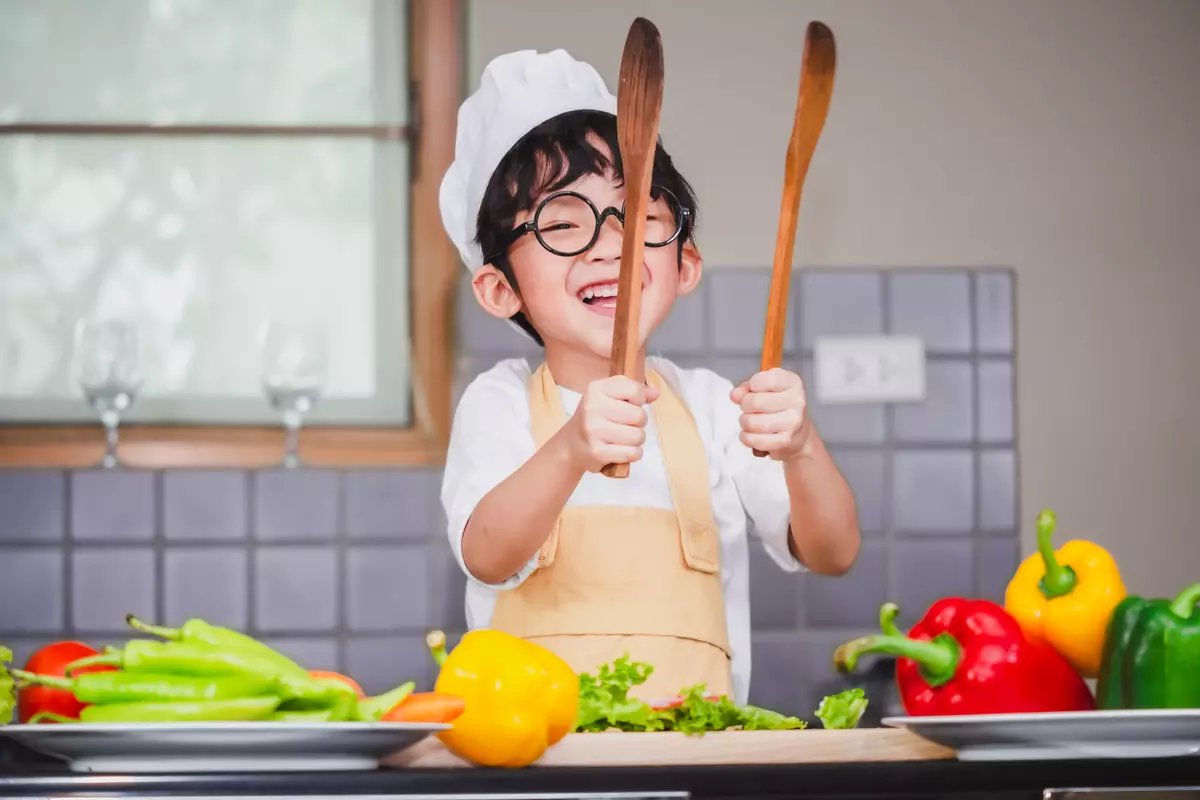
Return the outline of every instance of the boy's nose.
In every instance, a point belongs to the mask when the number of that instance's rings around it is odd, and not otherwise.
[[[588,253],[589,261],[619,261],[623,243],[623,226],[620,221],[615,215],[610,215],[602,223],[595,243]]]

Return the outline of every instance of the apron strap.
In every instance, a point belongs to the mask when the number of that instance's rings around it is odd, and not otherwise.
[[[558,388],[544,362],[531,376],[529,383],[531,422],[531,431],[535,440],[535,445],[539,449],[565,424],[566,416]],[[560,536],[562,521],[561,514],[556,519],[549,536],[543,543],[538,554],[538,568],[544,568],[553,564]]]
[[[708,455],[694,418],[684,402],[655,370],[647,373],[649,384],[661,390],[653,406],[669,484],[680,529],[683,554],[688,567],[704,572],[717,572],[720,561],[719,531],[714,520],[708,473]]]
[[[531,429],[536,446],[539,450],[565,423],[567,418],[558,388],[547,367],[543,362],[529,379]]]

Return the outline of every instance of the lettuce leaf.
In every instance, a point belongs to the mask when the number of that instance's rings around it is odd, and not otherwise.
[[[825,729],[851,729],[857,726],[867,707],[868,701],[862,688],[853,688],[831,696],[824,697],[815,713]]]
[[[688,688],[668,707],[657,709],[640,700],[628,697],[630,689],[645,682],[654,669],[650,664],[629,661],[626,655],[607,665],[603,665],[594,676],[587,673],[579,674],[580,694],[576,730],[582,732],[596,732],[614,729],[625,731],[677,731],[692,735],[735,728],[750,730],[773,730],[802,729],[806,725],[801,720],[752,706],[737,706],[726,697],[713,697],[707,694],[703,684]]]
[[[585,673],[579,674],[579,704],[576,722],[576,730],[593,732],[615,729],[626,731],[663,730],[663,722],[659,714],[643,701],[628,697],[628,693],[633,686],[643,684],[653,671],[653,667],[649,664],[630,662],[626,655],[609,664],[602,665],[595,676]]]
[[[790,717],[773,711],[752,706],[745,706],[740,709],[742,716],[741,727],[745,730],[778,730],[803,729],[807,727],[806,723],[795,717]]]
[[[723,696],[718,699],[707,697],[704,684],[688,688],[682,695],[682,703],[661,712],[669,721],[670,729],[689,734],[723,730],[740,724],[738,709],[728,698]]]
[[[682,694],[683,703],[661,713],[669,716],[668,729],[694,735],[710,731],[717,731],[739,728],[745,730],[785,730],[806,728],[805,723],[797,718],[749,705],[738,706],[725,696],[715,698],[705,693],[703,684],[688,689]]]
[[[4,664],[12,660],[12,651],[0,645],[0,725],[6,724],[11,720],[16,701],[16,692],[14,682]]]

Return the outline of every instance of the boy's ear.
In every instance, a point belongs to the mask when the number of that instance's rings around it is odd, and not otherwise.
[[[511,287],[503,274],[490,264],[486,264],[475,272],[472,281],[473,291],[479,303],[489,314],[502,319],[509,319],[521,310],[522,304],[518,295]]]
[[[679,275],[678,292],[680,296],[690,294],[699,284],[702,276],[703,266],[701,254],[693,242],[687,241],[681,245],[681,261]]]

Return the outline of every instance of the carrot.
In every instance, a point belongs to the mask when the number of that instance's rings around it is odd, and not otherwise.
[[[434,692],[414,693],[388,712],[380,720],[384,722],[405,722],[450,723],[465,711],[465,701],[457,696]]]
[[[347,676],[332,671],[316,670],[310,670],[308,673],[310,677],[320,680],[335,680],[343,682],[349,686],[361,697],[366,697],[365,692],[357,682]]]

